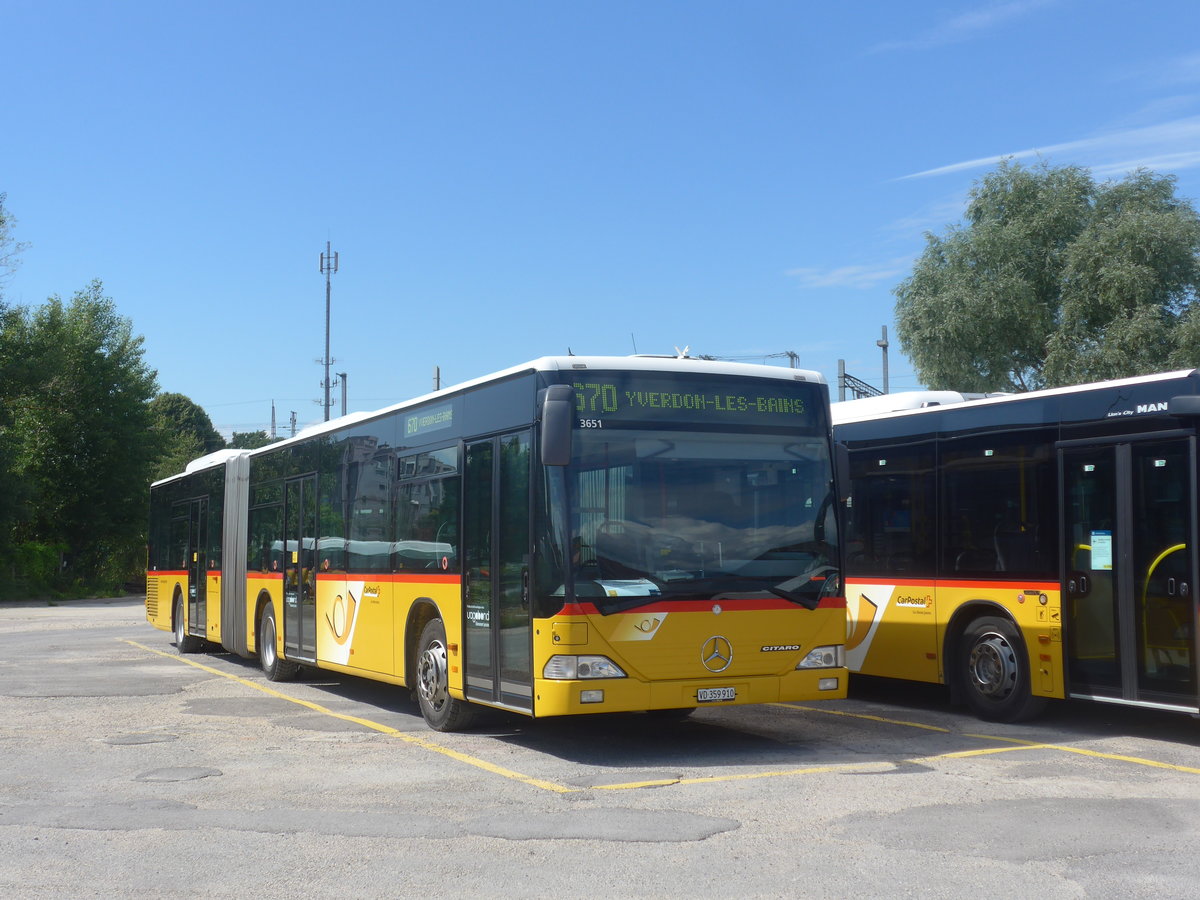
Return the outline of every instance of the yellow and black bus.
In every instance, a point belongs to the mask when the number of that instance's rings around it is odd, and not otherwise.
[[[465,728],[482,705],[539,717],[613,711],[689,711],[699,706],[845,697],[845,600],[841,590],[828,389],[820,375],[802,370],[681,358],[545,358],[373,413],[344,417],[256,451],[222,451],[152,486],[146,618],[173,635],[180,653],[216,644],[247,657],[257,654],[269,679],[290,679],[301,666],[330,669],[412,688],[431,728]]]
[[[1200,713],[1196,666],[1197,427],[1200,423],[1200,372],[1184,371],[1081,386],[989,397],[940,392],[912,392],[833,404],[836,439],[848,449],[850,476],[845,512],[846,586],[849,626],[846,655],[851,672],[946,684],[981,717],[1014,722],[1038,712],[1048,698],[1087,698],[1114,703]]]

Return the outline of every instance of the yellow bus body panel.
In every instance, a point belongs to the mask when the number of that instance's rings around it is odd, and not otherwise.
[[[172,619],[172,606],[177,587],[185,597],[188,586],[186,576],[175,572],[164,573],[147,572],[146,597],[146,619],[155,628],[168,632],[173,630]]]
[[[891,581],[877,578],[848,580],[847,657],[850,672],[934,683],[944,683],[946,666],[950,661],[945,659],[946,638],[955,614],[967,604],[985,604],[973,615],[987,615],[987,605],[1003,608],[1017,625],[1023,637],[1029,661],[1031,693],[1038,696],[1063,698],[1065,668],[1062,629],[1061,594],[1058,584],[1033,580],[1029,583],[981,581]]]
[[[845,611],[841,608],[724,611],[717,602],[701,611],[632,612],[609,615],[562,615],[534,622],[534,687],[536,716],[546,716],[696,707],[699,688],[734,688],[735,698],[701,705],[735,705],[793,700],[844,699],[849,674],[845,668],[795,670],[797,664],[815,647],[843,644],[845,631]],[[549,659],[558,654],[606,656],[622,668],[628,678],[553,680],[541,676]],[[714,638],[723,638],[732,650],[727,668],[714,672],[705,666],[706,648]],[[603,702],[585,702],[580,698],[583,692],[603,691]],[[817,684],[823,679],[837,679],[836,688],[822,691]]]

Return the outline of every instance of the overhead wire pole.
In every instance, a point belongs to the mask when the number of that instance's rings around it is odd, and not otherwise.
[[[325,422],[330,419],[330,410],[332,403],[330,395],[331,386],[330,369],[332,362],[330,350],[331,279],[332,274],[338,272],[338,253],[331,251],[329,240],[325,252],[321,254],[320,267],[321,273],[325,275],[326,285],[325,328],[325,349],[323,361],[324,369],[324,396],[323,405]]]
[[[888,354],[889,343],[887,333],[887,326],[882,326],[882,339],[876,341],[876,345],[882,349],[882,361],[883,365],[882,380],[883,384],[882,393],[886,395],[889,391]]]

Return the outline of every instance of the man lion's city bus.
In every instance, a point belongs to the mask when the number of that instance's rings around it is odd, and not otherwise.
[[[985,397],[942,392],[914,392],[833,404],[836,439],[848,448],[851,474],[844,533],[849,628],[846,651],[851,672],[946,684],[981,717],[1011,722],[1033,715],[1051,698],[1081,698],[1197,713],[1197,428],[1200,423],[1200,372],[1185,371],[1015,395]]]
[[[684,716],[696,707],[845,697],[845,602],[841,587],[827,384],[812,371],[681,358],[568,357],[543,359],[370,414],[349,415],[261,449],[217,453],[152,486],[146,607],[149,623],[173,634],[183,654],[215,643],[246,657],[257,655],[268,678],[284,681],[304,665],[372,678],[412,688],[431,728],[464,729],[482,706],[534,716],[661,710]]]

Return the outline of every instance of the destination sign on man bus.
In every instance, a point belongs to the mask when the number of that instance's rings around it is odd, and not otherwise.
[[[581,427],[600,427],[608,423],[629,425],[640,422],[700,422],[783,427],[808,426],[819,420],[819,391],[824,387],[811,383],[704,376],[694,378],[670,376],[652,378],[641,372],[635,383],[619,375],[614,377],[607,373],[590,373],[573,381],[577,413]]]

